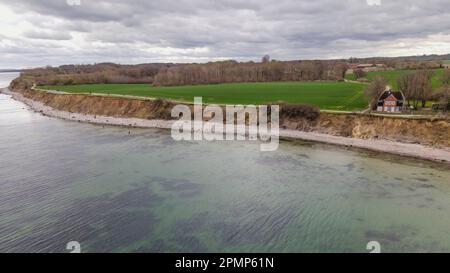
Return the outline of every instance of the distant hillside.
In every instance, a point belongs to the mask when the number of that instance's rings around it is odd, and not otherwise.
[[[437,54],[432,54],[430,55],[410,56],[388,57],[379,57],[357,58],[352,58],[348,59],[352,62],[358,63],[375,63],[380,62],[382,63],[386,61],[412,61],[410,62],[417,61],[439,61],[450,60],[450,54],[439,55]]]

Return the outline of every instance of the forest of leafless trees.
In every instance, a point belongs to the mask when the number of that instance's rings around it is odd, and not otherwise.
[[[258,63],[251,62],[241,63],[233,61],[225,61],[202,64],[193,64],[163,68],[156,76],[154,82],[154,86],[167,86],[186,85],[207,84],[226,83],[249,82],[291,81],[335,80],[339,81],[344,79],[347,66],[344,62],[334,61],[274,61]]]
[[[433,70],[420,70],[413,73],[403,75],[397,79],[397,84],[400,91],[402,91],[407,101],[408,106],[417,109],[420,103],[420,107],[425,107],[427,101],[431,98],[433,94],[432,84]]]
[[[202,64],[160,64],[156,63],[132,65],[123,65],[111,63],[104,63],[89,65],[65,65],[58,67],[46,67],[27,70],[22,73],[23,78],[28,78],[38,85],[61,85],[107,83],[148,83],[157,86],[169,86],[226,83],[282,81],[304,81],[327,80],[339,81],[343,80],[348,67],[348,63],[366,61],[372,61],[386,64],[388,68],[396,68],[414,70],[423,70],[440,67],[442,63],[435,61],[426,62],[391,59],[363,59],[337,60],[274,61],[268,55],[263,57],[262,62],[237,62],[232,60]],[[363,72],[359,77],[364,77]]]
[[[21,74],[25,78],[32,78],[37,85],[62,85],[83,84],[106,83],[152,83],[154,78],[161,68],[172,66],[174,64],[150,64],[128,65],[122,65],[110,63],[100,63],[102,64],[86,65],[65,65],[58,67],[47,67],[27,70]]]
[[[250,62],[243,63],[232,61],[213,62],[204,64],[156,64],[122,65],[106,63],[91,65],[66,65],[58,67],[49,67],[26,70],[22,74],[22,78],[28,78],[38,85],[63,85],[105,83],[148,83],[157,86],[164,86],[210,84],[225,83],[283,81],[343,80],[347,69],[346,63],[341,61],[266,61],[260,63]]]

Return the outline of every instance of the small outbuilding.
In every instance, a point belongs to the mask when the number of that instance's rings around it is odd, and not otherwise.
[[[402,111],[404,104],[405,98],[402,92],[398,91],[394,91],[388,90],[382,93],[378,100],[377,107],[376,111],[380,112],[384,112],[397,113]]]

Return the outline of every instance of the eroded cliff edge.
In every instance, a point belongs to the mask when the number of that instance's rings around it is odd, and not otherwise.
[[[450,120],[443,118],[421,118],[415,119],[392,116],[378,116],[355,113],[331,113],[321,112],[317,115],[306,115],[302,113],[287,113],[288,109],[281,109],[280,124],[281,129],[306,131],[358,139],[382,139],[405,143],[414,143],[441,148],[450,149]],[[40,102],[57,110],[84,114],[104,116],[134,118],[152,120],[152,119],[171,120],[171,110],[177,103],[165,100],[158,100],[113,96],[82,94],[68,94],[37,91],[29,88],[23,89],[12,86],[12,91],[20,93],[25,97]]]

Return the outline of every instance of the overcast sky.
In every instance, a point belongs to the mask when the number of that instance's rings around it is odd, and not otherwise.
[[[221,59],[258,60],[265,54],[279,60],[316,58],[320,59],[356,57],[437,54],[450,53],[450,0],[254,0],[92,0],[0,0],[0,68],[17,68],[74,63],[115,62],[120,63],[171,62],[202,62]]]

